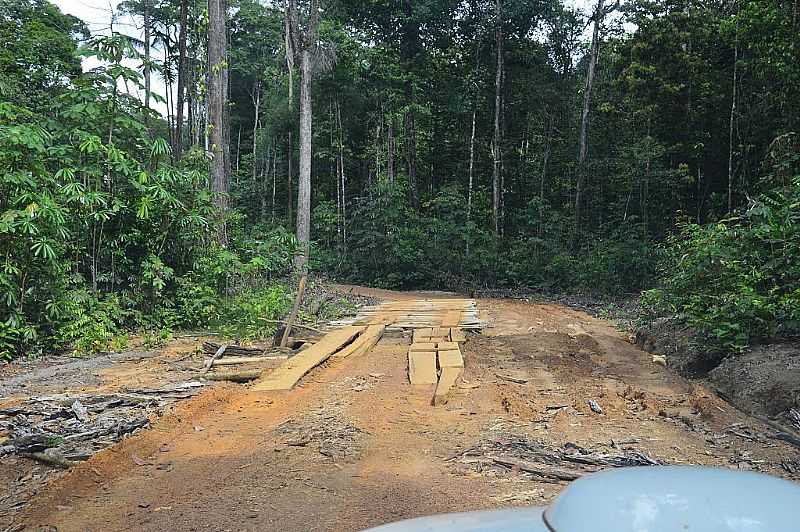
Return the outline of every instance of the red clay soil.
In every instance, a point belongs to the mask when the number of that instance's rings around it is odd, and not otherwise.
[[[482,317],[492,325],[481,335],[471,335],[465,346],[466,371],[447,405],[431,407],[432,389],[412,389],[406,378],[407,335],[387,335],[368,355],[331,360],[311,373],[291,392],[252,393],[245,385],[219,385],[188,401],[153,426],[77,466],[41,491],[15,520],[14,527],[56,527],[58,531],[119,530],[213,530],[348,531],[433,513],[546,503],[566,485],[451,459],[483,440],[507,432],[556,446],[571,443],[588,448],[614,441],[634,442],[639,451],[664,462],[756,469],[791,478],[784,464],[796,459],[796,449],[770,439],[737,436],[728,430],[733,424],[745,436],[767,430],[705,389],[655,364],[608,323],[560,306],[500,300],[479,300]],[[602,406],[603,415],[592,412],[586,402],[591,398]],[[422,297],[371,291],[375,297]]]

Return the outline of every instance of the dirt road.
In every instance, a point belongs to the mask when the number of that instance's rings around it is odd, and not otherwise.
[[[53,526],[59,531],[108,530],[356,530],[404,518],[440,512],[546,503],[567,484],[492,463],[491,455],[516,453],[523,458],[577,449],[607,456],[644,457],[666,463],[703,464],[760,470],[792,478],[798,464],[798,450],[764,436],[769,430],[704,389],[651,362],[651,356],[638,350],[608,323],[560,306],[500,300],[478,300],[481,317],[492,325],[480,335],[470,335],[464,348],[466,370],[450,401],[445,406],[430,406],[430,390],[414,389],[407,383],[406,353],[409,335],[388,333],[368,355],[332,360],[312,372],[291,392],[255,393],[240,385],[220,385],[183,404],[152,427],[81,464],[40,493],[16,522],[32,527]],[[589,399],[601,406],[602,414],[591,411]],[[421,297],[380,292],[379,297]]]

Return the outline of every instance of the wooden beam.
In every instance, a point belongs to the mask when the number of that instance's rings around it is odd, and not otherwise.
[[[263,377],[253,386],[252,391],[289,390],[304,376],[314,368],[326,360],[356,337],[364,332],[364,327],[352,326],[335,330],[320,338],[319,342],[290,359],[274,370],[266,370]]]
[[[456,342],[466,342],[466,336],[464,332],[459,328],[450,328],[450,337],[451,341]]]
[[[430,352],[436,351],[436,347],[435,343],[413,343],[410,347],[410,351],[432,351]]]
[[[448,396],[451,389],[464,369],[460,367],[443,367],[439,379],[435,392],[433,400],[433,406],[444,404],[448,401]]]
[[[408,355],[409,369],[409,380],[412,385],[429,385],[437,383],[436,358],[436,353],[432,351],[409,351]]]

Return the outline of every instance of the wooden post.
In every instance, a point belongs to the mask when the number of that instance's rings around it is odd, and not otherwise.
[[[297,294],[289,317],[286,323],[286,327],[281,340],[280,347],[286,347],[293,324],[296,319],[302,299],[307,280],[307,273],[303,273],[299,282]]]

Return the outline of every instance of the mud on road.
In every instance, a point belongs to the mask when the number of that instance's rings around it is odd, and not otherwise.
[[[75,467],[40,491],[13,520],[14,529],[49,526],[61,531],[82,530],[357,530],[391,521],[433,513],[548,503],[567,483],[497,463],[497,457],[555,462],[574,454],[611,460],[708,465],[762,471],[796,480],[800,478],[799,450],[769,437],[770,428],[741,413],[703,387],[657,365],[609,323],[561,306],[504,300],[478,300],[481,316],[492,325],[481,334],[470,334],[464,348],[465,372],[446,406],[430,406],[431,391],[408,385],[406,355],[410,334],[388,333],[368,355],[331,360],[311,373],[291,392],[255,393],[240,385],[218,385],[183,403],[148,430],[140,432]],[[567,461],[560,464],[579,475],[593,469]],[[378,297],[422,297],[381,292]],[[602,413],[592,410],[590,399]]]

